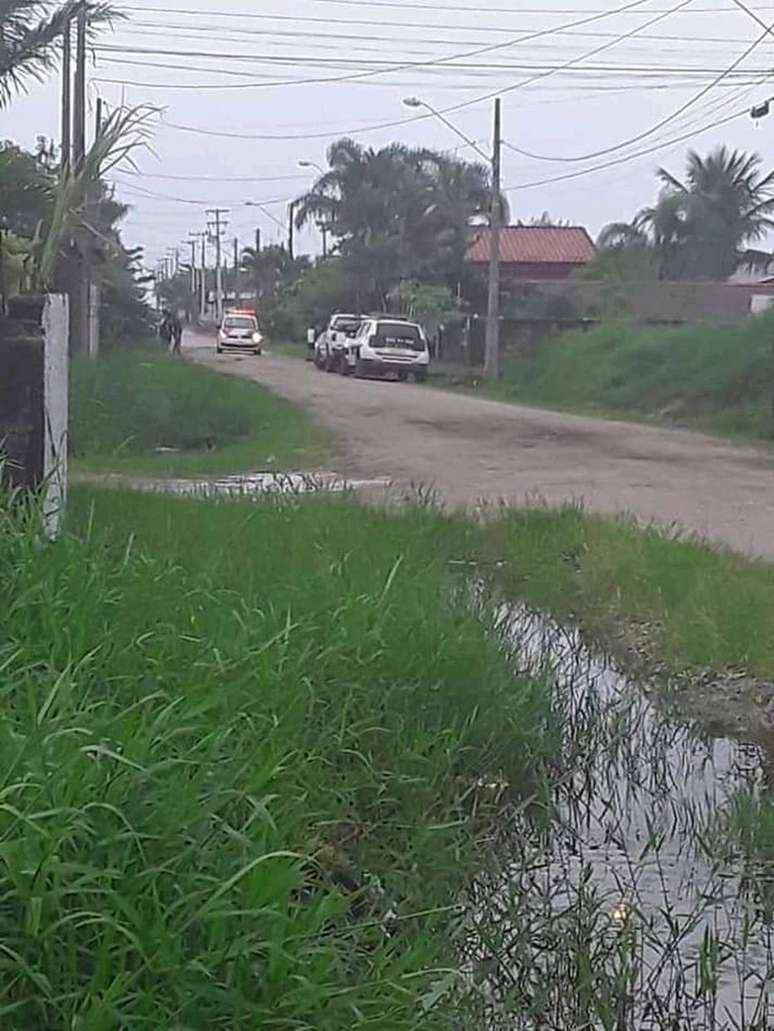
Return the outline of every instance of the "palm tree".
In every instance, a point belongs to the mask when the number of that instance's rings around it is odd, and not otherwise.
[[[383,304],[389,291],[401,280],[420,278],[455,284],[460,278],[471,222],[487,218],[491,201],[489,171],[485,166],[473,164],[427,149],[394,144],[379,150],[364,148],[348,138],[335,142],[328,152],[329,169],[299,202],[296,221],[300,227],[310,220],[323,221],[338,241],[336,248],[363,298],[372,304]],[[507,217],[507,203],[502,199],[503,214]]]
[[[14,93],[24,88],[27,79],[40,80],[56,66],[60,41],[66,28],[71,22],[83,0],[70,0],[60,5],[47,0],[0,0],[0,109],[8,105]],[[87,3],[88,22],[90,26],[114,20],[121,16],[106,3]]]
[[[769,263],[772,255],[748,249],[747,244],[761,240],[774,226],[774,171],[762,175],[760,156],[720,146],[703,158],[693,150],[688,153],[685,180],[680,180],[661,167],[658,173],[668,195],[679,199],[674,205],[682,205],[689,264],[697,277],[718,280],[727,279],[742,264]]]
[[[760,170],[761,159],[758,155],[729,150],[722,145],[703,158],[692,150],[688,155],[685,179],[681,180],[663,168],[657,171],[663,185],[656,204],[641,210],[631,223],[612,223],[601,232],[598,243],[599,251],[637,250],[641,255],[648,252],[660,278],[669,280],[702,279],[725,281],[741,266],[766,267],[773,261],[770,253],[750,247],[774,228],[774,172],[763,175]]]

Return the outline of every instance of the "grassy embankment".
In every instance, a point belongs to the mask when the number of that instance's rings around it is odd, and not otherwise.
[[[76,471],[92,473],[110,472],[186,476],[271,469],[299,469],[315,467],[325,453],[326,435],[300,409],[259,386],[185,362],[156,350],[107,353],[96,361],[78,360],[71,372],[71,418],[70,445]]]
[[[532,357],[510,357],[505,364],[503,381],[492,393],[498,398],[563,409],[679,424],[734,438],[768,440],[774,437],[772,402],[774,395],[774,314],[737,323],[696,324],[677,327],[634,327],[620,322],[603,325],[586,332],[570,332],[544,342]]]
[[[466,523],[415,510],[396,515],[365,510],[349,499],[222,504],[80,489],[74,492],[69,518],[73,534],[46,549],[6,515],[0,545],[3,707],[0,753],[4,774],[0,826],[0,1010],[3,1027],[100,1030],[117,1027],[450,1028],[449,965],[458,966],[452,943],[459,892],[476,866],[475,833],[487,823],[487,798],[476,797],[479,777],[505,776],[516,794],[527,791],[546,751],[547,694],[539,683],[512,674],[507,660],[476,617],[450,600],[448,556],[466,554],[473,537]]]
[[[539,790],[560,733],[542,680],[517,675],[478,617],[452,599],[456,562],[498,560],[498,582],[507,595],[603,626],[631,618],[654,620],[670,665],[745,663],[761,673],[774,671],[769,627],[774,609],[772,568],[572,511],[508,513],[484,527],[422,508],[382,513],[343,498],[218,503],[79,488],[72,496],[69,535],[48,549],[6,515],[0,545],[4,719],[0,743],[3,770],[0,1009],[8,1028],[249,1027],[277,1022],[300,1027],[448,1028],[461,1018],[454,906],[483,856],[476,846],[495,810],[476,782],[504,777],[517,797]]]

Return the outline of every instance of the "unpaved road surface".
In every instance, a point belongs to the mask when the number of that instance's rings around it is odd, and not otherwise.
[[[774,558],[774,453],[734,447],[692,432],[639,426],[500,403],[411,384],[358,380],[318,372],[310,363],[268,354],[258,358],[215,354],[211,338],[189,337],[187,355],[197,362],[264,384],[280,395],[303,405],[336,435],[337,447],[333,468],[340,473],[435,488],[450,505],[469,506],[483,500],[521,502],[535,496],[552,503],[582,500],[588,510],[610,514],[628,511],[642,520],[677,525],[747,553]]]

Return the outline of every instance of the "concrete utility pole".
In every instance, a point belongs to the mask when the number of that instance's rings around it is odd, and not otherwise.
[[[237,237],[235,237],[233,243],[234,253],[233,251],[234,265],[234,296],[235,306],[238,307],[240,300],[240,278],[239,267],[240,263],[239,258],[239,241]]]
[[[87,11],[85,3],[81,3],[76,13],[76,60],[73,105],[72,163],[75,174],[82,172],[86,149],[86,53]],[[72,336],[71,349],[75,352],[88,353],[91,323],[90,316],[90,274],[88,252],[91,246],[87,230],[81,228],[77,235],[79,250],[72,300],[73,311],[71,321]]]
[[[61,98],[61,154],[60,165],[62,182],[64,182],[69,174],[71,163],[72,133],[72,80],[71,53],[72,49],[71,36],[71,24],[68,19],[63,34]]]
[[[258,226],[255,231],[255,251],[256,255],[260,253],[261,249],[261,230]]]
[[[500,190],[501,172],[501,100],[496,98],[494,110],[494,130],[492,168],[492,192],[490,222],[490,255],[484,374],[486,379],[497,381],[500,374],[499,317],[500,264],[500,236],[502,217]]]
[[[192,292],[195,308],[197,300],[197,285],[199,297],[198,301],[200,320],[204,319],[206,315],[206,287],[205,283],[206,275],[206,232],[190,232],[189,241],[191,247],[192,275]],[[201,265],[197,284],[196,271],[196,247],[197,241],[201,241]]]
[[[94,268],[91,233],[98,216],[100,193],[100,171],[97,167],[94,179],[87,184],[86,201],[86,231],[85,235],[87,251],[86,256],[86,275],[88,295],[88,326],[87,349],[89,356],[95,359],[99,352],[100,339],[101,284]],[[102,98],[98,97],[96,102],[95,117],[95,143],[102,134],[102,115],[103,105]]]
[[[289,208],[288,239],[288,254],[291,261],[294,261],[294,216],[297,203],[296,201],[291,201]]]
[[[212,218],[208,223],[211,236],[216,248],[216,318],[219,323],[223,316],[223,289],[222,266],[222,256],[221,252],[222,236],[227,226],[225,217],[228,213],[228,209],[217,208],[207,210],[206,214]]]

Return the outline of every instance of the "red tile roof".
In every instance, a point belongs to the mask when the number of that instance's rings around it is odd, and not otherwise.
[[[500,242],[501,262],[507,264],[585,264],[594,257],[594,245],[584,227],[510,226],[502,228]],[[488,227],[477,227],[471,231],[466,260],[472,263],[488,263],[490,255],[490,231]]]

